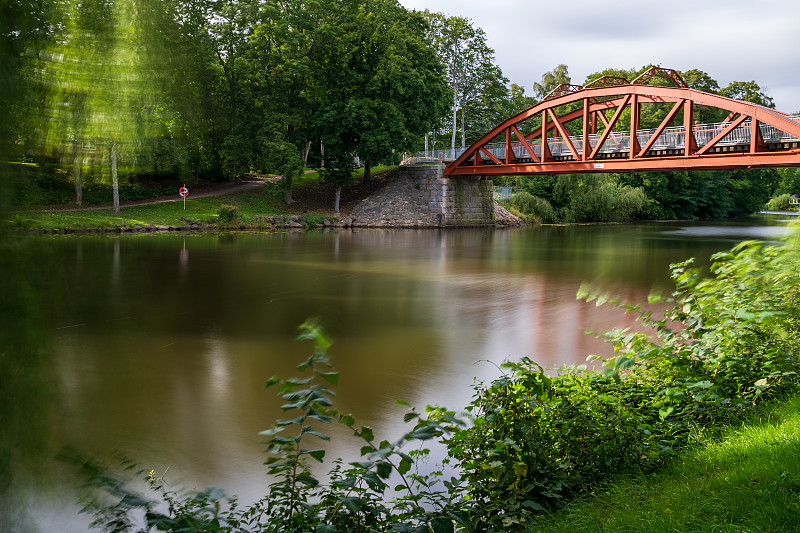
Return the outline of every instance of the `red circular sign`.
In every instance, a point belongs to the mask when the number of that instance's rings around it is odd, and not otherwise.
[[[179,195],[182,197],[184,197],[188,195],[188,189],[184,186],[179,189]]]

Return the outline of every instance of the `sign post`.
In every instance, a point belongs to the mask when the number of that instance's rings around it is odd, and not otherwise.
[[[179,189],[179,194],[183,199],[184,205],[184,209],[185,211],[186,201],[186,197],[188,194],[188,190],[185,185]]]

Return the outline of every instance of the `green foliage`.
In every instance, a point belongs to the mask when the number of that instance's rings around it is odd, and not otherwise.
[[[773,194],[796,194],[800,193],[800,168],[783,168],[777,169],[778,181]]]
[[[487,385],[478,385],[468,410],[471,426],[446,408],[428,407],[424,414],[409,409],[403,419],[414,426],[396,441],[378,440],[372,429],[335,409],[333,387],[339,382],[326,354],[332,343],[315,321],[302,324],[300,339],[314,342],[314,353],[298,367],[301,377],[268,379],[267,386],[277,388],[285,415],[260,434],[267,438],[267,469],[272,479],[263,499],[244,509],[215,489],[180,495],[151,471],[145,477],[151,489],[147,495],[138,494],[119,476],[83,458],[77,458],[93,494],[84,507],[106,531],[127,531],[136,516],[145,516],[145,531],[404,531],[408,532],[519,531],[537,513],[563,505],[579,494],[595,490],[616,474],[654,471],[689,444],[750,413],[756,405],[797,390],[800,353],[795,342],[800,331],[800,274],[795,266],[800,258],[800,234],[796,233],[779,246],[749,242],[715,255],[709,278],[686,262],[673,265],[673,306],[659,320],[637,305],[627,304],[581,290],[580,296],[599,305],[609,302],[639,316],[648,333],[615,330],[604,335],[614,346],[614,356],[598,363],[597,369],[569,368],[554,377],[528,358],[502,365],[503,375]],[[311,465],[325,461],[325,425],[336,421],[347,426],[360,443],[361,459],[346,464],[336,459],[326,478],[318,475]],[[445,480],[441,471],[423,474],[418,463],[430,453],[423,443],[436,439],[444,442],[462,474]]]
[[[796,234],[780,247],[751,242],[715,256],[711,277],[705,278],[687,262],[673,265],[674,307],[658,320],[638,306],[613,301],[582,290],[580,296],[600,304],[610,301],[638,315],[643,324],[651,327],[655,335],[619,330],[605,334],[614,345],[616,355],[603,363],[601,370],[570,369],[552,378],[530,359],[504,365],[509,373],[478,389],[469,408],[475,417],[474,426],[456,432],[448,441],[450,452],[460,463],[469,486],[469,496],[481,513],[476,519],[486,531],[504,531],[526,521],[534,512],[556,506],[581,492],[592,490],[616,473],[654,469],[701,434],[741,416],[765,398],[776,398],[797,387],[800,356],[795,340],[800,332],[800,274],[794,266],[800,256],[800,235]]]
[[[235,223],[239,218],[239,211],[236,206],[232,205],[222,204],[217,212],[217,220],[220,224],[227,225]]]
[[[9,200],[12,205],[18,208],[72,203],[75,198],[74,184],[66,179],[64,175],[51,170],[47,170],[25,172],[16,175],[9,186],[11,192]],[[153,186],[146,187],[136,183],[126,182],[119,185],[119,197],[121,201],[133,201],[146,200],[175,194],[175,189],[171,187]],[[83,189],[83,205],[109,204],[112,200],[112,185],[103,182],[93,181],[85,185]]]
[[[793,207],[791,200],[792,200],[792,195],[785,193],[772,198],[767,202],[766,207],[767,210],[778,211],[784,211],[788,210]]]
[[[444,533],[469,524],[469,511],[462,499],[463,487],[457,478],[444,479],[442,472],[422,473],[417,463],[431,452],[422,444],[446,435],[449,430],[463,424],[454,413],[438,407],[428,407],[424,415],[412,409],[404,415],[404,421],[413,424],[412,429],[395,441],[378,440],[372,429],[356,422],[355,418],[334,409],[332,388],[338,384],[338,373],[332,370],[327,352],[332,343],[317,322],[312,320],[301,325],[298,340],[311,341],[315,348],[313,354],[296,367],[304,376],[295,378],[270,377],[265,386],[277,388],[285,415],[260,434],[267,439],[267,471],[271,479],[265,497],[247,508],[240,508],[235,498],[226,498],[221,490],[213,488],[183,494],[170,489],[163,477],[137,468],[128,460],[121,460],[122,472],[115,472],[73,451],[64,451],[63,457],[78,465],[87,489],[83,510],[93,516],[93,526],[113,533],[129,531],[140,515],[144,517],[144,531],[180,531],[188,533],[214,531],[244,532],[249,531],[324,532],[383,531]],[[345,465],[340,459],[335,460],[326,480],[317,476],[311,465],[324,462],[326,453],[320,443],[331,439],[321,428],[336,421],[349,428],[361,444],[361,459]],[[126,477],[131,472],[145,480],[150,488],[147,494],[142,494],[131,487]]]
[[[312,79],[309,90],[318,108],[313,118],[315,130],[331,154],[356,154],[365,162],[376,162],[393,159],[393,152],[411,148],[411,143],[432,129],[436,119],[445,113],[447,92],[440,61],[427,39],[425,22],[420,14],[408,11],[395,2],[368,0],[353,2],[332,2],[326,15],[336,21],[335,27],[323,35],[315,46],[318,53],[315,64],[316,74]]]
[[[726,429],[722,437],[703,442],[674,460],[664,472],[635,475],[620,479],[582,502],[578,502],[557,513],[544,514],[529,523],[526,531],[541,533],[615,533],[632,532],[653,533],[671,531],[699,533],[713,533],[721,531],[764,531],[787,533],[796,531],[797,516],[800,511],[800,448],[796,444],[796,437],[800,432],[800,396],[795,395],[789,401],[758,410],[742,424]]]
[[[509,205],[524,215],[527,220],[542,223],[553,223],[558,221],[557,215],[548,201],[525,191],[520,191],[513,196],[508,202]]]
[[[352,157],[345,154],[332,157],[325,168],[319,170],[319,176],[324,182],[332,184],[343,187],[351,186],[354,180],[353,172],[355,168]]]

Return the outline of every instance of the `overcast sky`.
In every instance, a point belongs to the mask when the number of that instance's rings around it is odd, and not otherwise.
[[[531,96],[533,81],[540,81],[543,73],[562,63],[568,65],[573,84],[582,84],[588,74],[608,68],[637,68],[650,63],[679,70],[699,69],[706,72],[723,87],[732,81],[756,81],[774,101],[777,109],[789,113],[800,112],[800,0],[547,0],[398,0],[406,8],[463,16],[485,30],[489,46],[495,50],[497,62],[509,81],[524,86],[527,94]]]

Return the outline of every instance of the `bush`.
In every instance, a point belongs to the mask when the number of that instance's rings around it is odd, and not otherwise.
[[[232,224],[238,220],[239,216],[238,207],[231,205],[222,204],[217,212],[217,219],[219,223],[224,225],[228,224]]]
[[[643,322],[654,329],[656,337],[620,329],[606,334],[617,355],[605,362],[600,370],[570,369],[552,378],[529,359],[503,365],[510,372],[487,386],[478,387],[469,408],[475,416],[474,427],[458,431],[447,441],[451,455],[461,463],[472,503],[481,513],[485,530],[503,530],[526,521],[533,512],[558,505],[581,492],[590,491],[616,473],[656,468],[699,434],[734,420],[763,399],[778,397],[797,387],[800,358],[796,342],[800,329],[800,274],[795,266],[800,257],[800,236],[794,236],[781,247],[745,242],[731,252],[715,254],[711,277],[705,278],[687,262],[672,266],[676,287],[674,307],[659,321],[636,305],[613,303],[638,314]],[[581,295],[589,300],[608,301],[584,291]]]
[[[800,331],[800,270],[800,234],[795,234],[779,247],[750,242],[714,256],[709,278],[686,262],[672,265],[674,307],[657,320],[639,306],[613,301],[582,289],[580,297],[599,303],[610,302],[635,314],[653,330],[653,335],[617,330],[606,334],[616,353],[596,370],[573,368],[553,377],[528,358],[501,366],[507,373],[486,386],[478,386],[468,410],[474,423],[469,428],[450,410],[428,406],[425,417],[411,409],[403,418],[415,426],[395,442],[377,441],[372,430],[334,409],[332,400],[339,375],[330,370],[326,353],[330,343],[315,323],[303,324],[301,339],[313,340],[317,350],[297,368],[306,374],[302,379],[270,378],[266,386],[277,386],[287,416],[260,434],[268,439],[270,483],[263,499],[242,510],[216,489],[179,495],[152,472],[142,473],[152,489],[147,497],[133,491],[115,475],[80,456],[75,458],[88,478],[87,487],[107,493],[95,496],[84,509],[94,515],[96,525],[108,531],[127,531],[136,517],[144,517],[148,531],[279,531],[294,532],[395,531],[399,532],[520,531],[533,513],[561,505],[578,494],[595,489],[617,473],[653,470],[703,433],[736,419],[764,399],[777,398],[797,389],[800,355],[796,340]],[[318,478],[310,463],[324,461],[325,451],[314,446],[316,439],[328,440],[319,427],[337,419],[360,438],[361,459],[345,465],[336,459],[326,480]],[[430,439],[441,439],[464,474],[443,481],[441,471],[423,475],[414,464],[430,451],[420,445]],[[397,483],[391,496],[386,492],[393,480]]]
[[[524,191],[515,194],[507,203],[528,220],[543,223],[556,223],[558,219],[552,207],[548,201]]]
[[[144,519],[144,531],[179,531],[187,533],[214,531],[262,531],[340,533],[360,531],[454,532],[456,525],[469,525],[468,513],[462,499],[463,489],[456,478],[443,481],[441,473],[422,474],[414,464],[430,452],[421,444],[445,434],[445,425],[456,426],[461,424],[454,414],[438,408],[429,408],[424,417],[412,409],[404,415],[404,421],[414,423],[408,432],[393,442],[376,440],[372,429],[357,423],[351,415],[341,414],[333,408],[333,388],[338,382],[338,374],[330,369],[327,351],[331,344],[317,324],[308,322],[302,325],[299,339],[314,341],[316,351],[296,368],[306,376],[292,379],[270,378],[266,387],[277,387],[286,417],[259,434],[266,438],[269,457],[265,462],[270,479],[265,496],[250,506],[239,508],[237,502],[215,488],[181,494],[168,487],[162,476],[139,469],[130,460],[122,460],[120,466],[127,472],[133,471],[148,484],[150,490],[144,495],[128,485],[126,472],[118,473],[73,450],[66,450],[60,455],[78,466],[88,489],[83,510],[93,515],[92,526],[111,532],[131,531],[136,523]],[[326,451],[317,447],[320,440],[330,440],[321,428],[337,420],[360,439],[361,459],[343,466],[341,459],[335,460],[327,478],[318,478],[311,464],[324,462]],[[397,483],[389,497],[390,480]],[[439,490],[431,488],[441,482],[446,488]]]
[[[784,211],[792,209],[793,206],[791,202],[792,196],[787,193],[772,198],[766,205],[766,210],[779,211]]]

